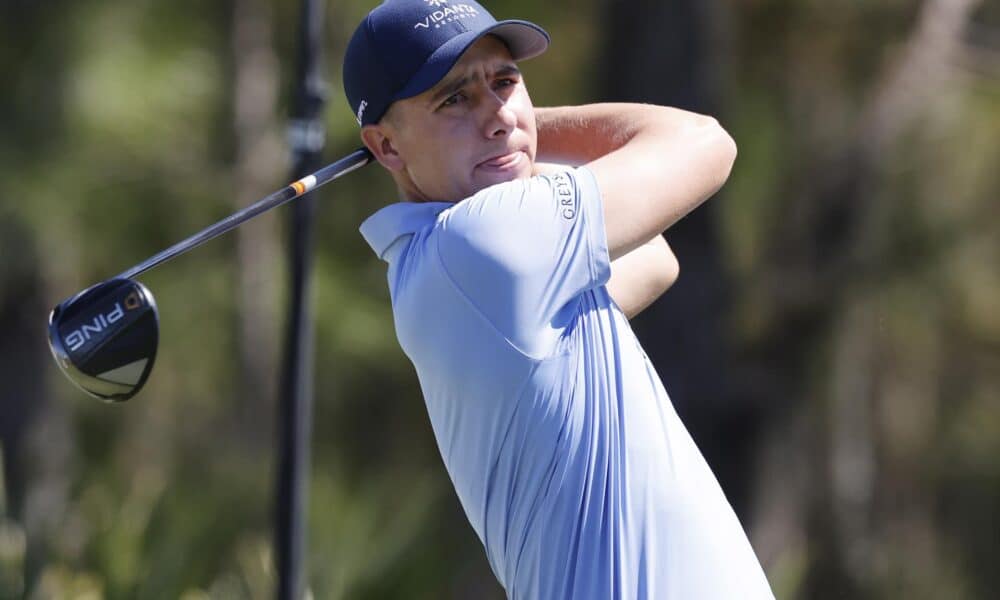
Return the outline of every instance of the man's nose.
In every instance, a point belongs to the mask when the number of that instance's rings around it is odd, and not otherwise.
[[[504,98],[491,91],[487,96],[484,102],[486,114],[486,120],[484,132],[487,138],[492,139],[509,135],[513,132],[517,124],[517,118],[515,113],[507,104]]]

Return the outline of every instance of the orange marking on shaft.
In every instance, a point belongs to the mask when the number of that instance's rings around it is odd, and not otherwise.
[[[304,184],[300,181],[297,181],[291,184],[298,196],[304,193],[306,189]]]

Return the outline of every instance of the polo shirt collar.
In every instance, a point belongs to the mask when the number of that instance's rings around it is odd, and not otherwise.
[[[386,254],[390,247],[402,236],[412,234],[436,221],[437,215],[447,208],[453,206],[453,203],[441,202],[400,202],[385,207],[376,212],[363,222],[360,227],[360,232],[381,260],[388,260]]]

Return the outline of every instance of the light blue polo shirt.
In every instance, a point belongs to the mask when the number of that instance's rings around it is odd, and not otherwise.
[[[439,449],[469,521],[481,539],[493,571],[512,599],[562,600],[774,598],[742,528],[713,475],[676,414],[660,380],[623,315],[606,291],[610,268],[600,194],[591,172],[583,168],[492,186],[458,203],[400,203],[384,207],[363,223],[360,231],[387,265],[395,328],[402,348],[415,366]]]

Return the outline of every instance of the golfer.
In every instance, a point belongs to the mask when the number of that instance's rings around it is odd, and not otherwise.
[[[664,292],[678,276],[678,264],[661,234],[715,192],[726,181],[736,154],[734,142],[714,119],[682,110],[647,105],[609,104],[553,108],[534,108],[516,62],[543,53],[550,39],[540,27],[524,21],[498,21],[473,0],[388,0],[367,14],[349,42],[343,70],[345,90],[365,145],[394,179],[402,201],[382,208],[363,223],[360,231],[387,267],[397,339],[416,369],[439,450],[466,514],[483,545],[493,571],[511,599],[561,600],[774,598],[745,534],[710,469],[677,416],[659,378],[627,322]]]

